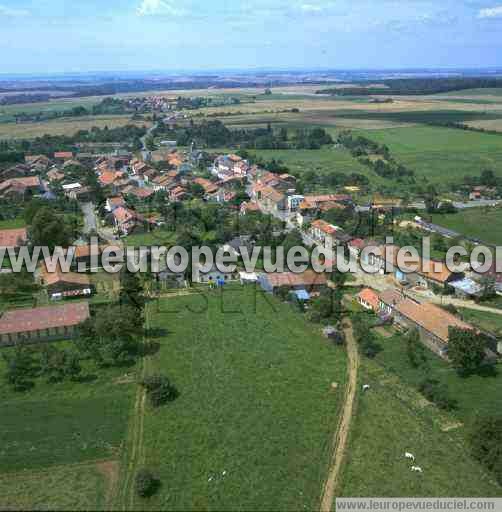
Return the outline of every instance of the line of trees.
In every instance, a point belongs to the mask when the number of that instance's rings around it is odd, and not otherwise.
[[[349,150],[354,158],[358,158],[361,163],[371,169],[379,176],[388,179],[395,179],[399,181],[406,179],[414,181],[414,171],[399,163],[393,158],[387,145],[381,145],[370,139],[360,136],[355,136],[349,131],[343,131],[338,138],[338,142]]]

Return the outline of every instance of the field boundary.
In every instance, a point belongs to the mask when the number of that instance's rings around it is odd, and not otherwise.
[[[145,408],[146,408],[146,390],[138,383],[138,388],[135,399],[130,424],[126,451],[123,460],[123,470],[121,471],[123,483],[119,491],[117,489],[116,510],[134,510],[134,487],[133,482],[135,473],[138,466],[144,459],[143,440]],[[146,376],[147,366],[146,356],[141,359],[140,381]],[[148,308],[145,308],[145,326],[147,332],[149,324]],[[144,345],[146,341],[146,335],[143,340]]]
[[[333,453],[331,459],[327,478],[323,490],[320,508],[320,512],[330,512],[332,507],[339,481],[342,465],[347,447],[358,383],[359,354],[358,349],[353,333],[351,321],[345,329],[346,342],[348,358],[348,365],[347,367],[348,379],[345,392],[345,402],[343,406],[341,418],[338,424],[333,440]]]

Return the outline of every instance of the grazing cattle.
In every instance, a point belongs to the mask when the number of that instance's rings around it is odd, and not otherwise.
[[[423,473],[423,471],[421,467],[416,466],[412,466],[411,469],[411,471],[416,472]]]
[[[413,462],[415,461],[415,457],[412,453],[406,452],[405,454],[405,458],[406,458],[413,461]]]
[[[370,385],[366,384],[364,385],[363,385],[362,389],[364,392],[369,390],[370,389]]]

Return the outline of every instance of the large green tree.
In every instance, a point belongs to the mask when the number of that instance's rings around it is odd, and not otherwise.
[[[77,342],[77,346],[81,352],[91,357],[100,364],[105,366],[118,365],[132,361],[138,355],[140,347],[140,340],[143,334],[143,325],[138,322],[138,313],[134,307],[127,305],[114,305],[98,311],[95,317],[88,320],[81,328],[80,336]]]
[[[133,308],[135,311],[135,315],[134,320],[138,327],[142,326],[144,321],[144,315],[145,301],[143,284],[140,279],[139,274],[130,272],[127,268],[124,268],[120,275],[120,280],[121,288],[119,298],[119,302],[120,306]]]
[[[74,234],[71,226],[65,220],[63,216],[55,214],[53,210],[48,207],[43,207],[34,215],[29,232],[30,240],[33,246],[48,247],[51,251],[57,246],[68,247],[72,240]]]
[[[466,373],[476,371],[481,365],[484,360],[485,356],[486,339],[484,335],[472,329],[462,329],[454,327],[450,327],[449,334],[448,355],[455,368],[461,372]]]

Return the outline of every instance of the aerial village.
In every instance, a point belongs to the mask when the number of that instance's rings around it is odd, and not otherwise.
[[[293,232],[300,244],[310,247],[343,247],[347,254],[358,260],[365,246],[379,246],[383,254],[390,254],[380,238],[355,236],[323,219],[323,214],[353,212],[379,219],[400,208],[395,201],[376,197],[368,204],[357,204],[353,196],[358,187],[348,187],[325,194],[304,194],[297,192],[297,178],[285,172],[270,172],[236,154],[217,154],[195,149],[178,149],[175,141],[161,141],[156,149],[133,153],[117,145],[109,153],[91,152],[56,152],[50,157],[43,155],[27,155],[24,162],[2,170],[0,174],[0,200],[18,205],[40,200],[49,205],[62,201],[72,205],[82,218],[74,238],[75,264],[82,264],[89,270],[91,250],[101,252],[106,248],[133,245],[128,241],[136,241],[138,245],[153,245],[162,242],[168,220],[161,212],[194,201],[220,206],[236,219],[257,218],[258,224],[272,218],[274,235],[286,237]],[[404,274],[396,265],[395,254],[400,246],[391,245],[391,262],[379,257],[366,262],[375,267],[377,273],[369,274],[360,271],[346,284],[348,297],[359,307],[374,314],[379,323],[401,330],[418,329],[423,345],[447,360],[450,328],[475,329],[442,306],[477,302],[485,293],[502,294],[502,276],[494,268],[479,274],[474,267],[465,273],[451,273],[444,263],[419,261],[418,271]],[[49,271],[42,260],[33,278],[40,286],[42,300],[58,304],[2,311],[0,318],[0,340],[2,345],[11,345],[21,340],[32,342],[73,336],[77,327],[89,317],[89,304],[74,299],[90,299],[108,286],[100,281],[100,277],[80,272]],[[336,286],[329,275],[307,271],[301,274],[234,271],[226,274],[215,268],[198,276],[197,284],[217,287],[233,282],[254,283],[263,290],[300,303],[303,311],[308,311],[312,301]],[[30,226],[0,230],[0,247],[17,251],[20,247],[30,244]],[[188,276],[164,269],[155,276],[155,280],[176,288],[190,286]],[[251,246],[258,242],[252,233],[237,231],[223,243],[238,253],[242,243]],[[487,334],[486,357],[496,360],[502,352],[502,346],[493,335]],[[425,234],[437,229],[416,217],[405,225]],[[470,194],[470,200],[480,200],[482,191],[480,186]],[[99,239],[98,249],[91,249],[89,241],[91,235]],[[4,267],[2,273],[10,273],[11,269]],[[166,122],[175,122],[170,115]]]

